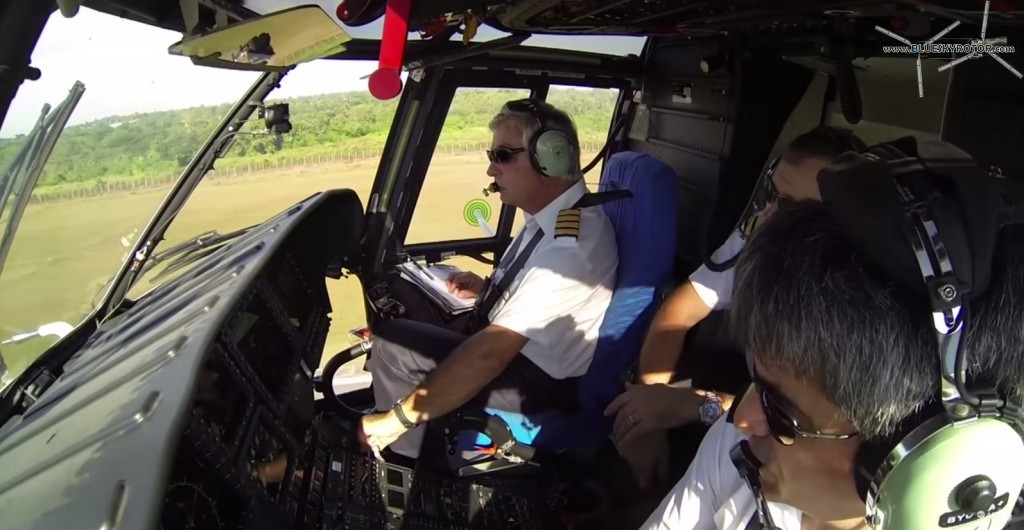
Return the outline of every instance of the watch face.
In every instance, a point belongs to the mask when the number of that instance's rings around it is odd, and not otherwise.
[[[716,421],[721,415],[723,410],[721,404],[718,400],[708,400],[700,407],[701,420],[705,425],[710,425]]]

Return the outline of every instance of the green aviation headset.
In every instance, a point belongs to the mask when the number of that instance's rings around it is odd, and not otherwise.
[[[506,107],[509,111],[527,113],[537,118],[540,127],[527,141],[526,147],[531,164],[536,171],[548,177],[567,177],[572,170],[576,147],[567,135],[560,131],[549,128],[544,118],[538,100],[532,99],[521,99],[506,103]]]
[[[862,442],[855,466],[855,484],[867,507],[866,521],[875,530],[1004,529],[1024,484],[1024,440],[1017,429],[1024,427],[1021,405],[967,372],[968,362],[962,339],[970,322],[969,305],[988,289],[999,226],[999,193],[993,178],[981,170],[968,155],[948,143],[908,137],[870,147],[861,153],[848,152],[818,175],[822,198],[848,238],[892,278],[929,303],[937,342],[936,363],[940,377],[938,394],[899,424],[891,436]],[[758,498],[757,518],[763,528],[774,527],[760,492],[756,469],[759,463],[742,443],[732,450],[733,461]]]
[[[822,196],[847,235],[894,279],[929,302],[936,340],[940,384],[937,396],[901,422],[892,436],[863,443],[857,458],[855,481],[867,508],[867,521],[872,527],[887,529],[1002,529],[1009,519],[1024,482],[1024,440],[1016,429],[1023,426],[1019,403],[1014,403],[995,388],[967,375],[968,357],[963,338],[970,323],[970,302],[978,299],[989,287],[999,224],[999,192],[996,182],[965,153],[948,143],[907,137],[875,146],[858,155],[849,153],[818,175]]]

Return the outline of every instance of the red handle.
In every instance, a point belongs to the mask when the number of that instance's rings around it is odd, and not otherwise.
[[[403,63],[405,49],[408,38],[409,17],[412,0],[387,0],[379,59],[378,69],[369,76],[369,92],[376,98],[382,100],[392,99],[400,94],[402,87],[400,74]]]

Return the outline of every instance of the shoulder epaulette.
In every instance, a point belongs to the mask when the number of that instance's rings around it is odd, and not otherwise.
[[[557,218],[554,231],[554,238],[569,238],[578,239],[580,231],[581,215],[581,210],[578,208],[568,208],[560,211]]]
[[[742,227],[742,234],[744,239],[749,239],[760,224],[763,211],[758,211],[749,216]]]

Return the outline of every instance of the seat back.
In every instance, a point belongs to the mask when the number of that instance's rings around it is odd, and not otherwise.
[[[613,295],[600,329],[599,338],[591,365],[579,385],[581,413],[601,415],[604,409],[623,389],[623,375],[636,360],[654,312],[659,289],[671,279],[675,252],[678,202],[677,180],[674,171],[664,163],[649,155],[636,152],[621,152],[609,157],[599,191],[627,189],[634,193],[631,199],[611,202],[604,205],[615,231],[618,250],[617,281]]]
[[[608,158],[598,192],[628,189],[634,196],[602,204],[614,228],[618,249],[617,282],[599,333],[593,360],[578,385],[579,408],[573,416],[554,411],[527,415],[497,410],[486,410],[505,419],[517,441],[545,450],[560,450],[604,439],[610,431],[612,419],[603,417],[604,408],[623,390],[623,376],[637,359],[662,287],[671,280],[677,236],[678,196],[676,175],[670,167],[652,156],[636,152],[619,152]],[[475,444],[487,444],[486,437],[476,437]]]

